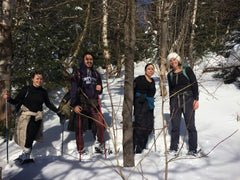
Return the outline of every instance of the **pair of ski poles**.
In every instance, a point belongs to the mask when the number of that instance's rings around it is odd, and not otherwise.
[[[79,161],[81,161],[81,154],[82,156],[81,152],[81,145],[82,138],[81,127],[82,129],[81,124],[81,118],[79,114],[79,138],[78,136],[80,143],[78,142],[80,145],[79,145],[80,147],[78,147],[79,149]],[[103,131],[102,129],[103,134],[102,134],[104,142],[104,153],[106,159],[106,150],[105,143],[104,130],[104,126],[102,125]],[[100,96],[98,95],[99,110],[100,116],[102,115],[101,105],[100,100]],[[101,118],[101,123],[103,124],[104,123],[102,117]]]

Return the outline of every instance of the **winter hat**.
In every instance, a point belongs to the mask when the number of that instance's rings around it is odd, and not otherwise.
[[[171,58],[175,58],[176,59],[181,63],[181,58],[177,53],[174,52],[170,53],[167,57],[168,62],[169,62]]]

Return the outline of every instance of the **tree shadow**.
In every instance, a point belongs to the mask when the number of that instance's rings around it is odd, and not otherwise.
[[[79,171],[81,174],[80,173],[78,177],[75,177],[75,179],[81,177],[85,179],[91,179],[95,177],[103,176],[103,174],[99,174],[103,171],[106,172],[106,171],[110,174],[112,173],[112,169],[107,166],[103,166],[101,162],[96,160],[96,159],[86,161],[82,161],[80,162],[77,160],[68,159],[57,156],[50,156],[46,157],[39,157],[35,158],[35,163],[33,164],[18,165],[20,171],[16,172],[17,171],[10,171],[6,173],[7,175],[7,179],[15,180],[24,179],[43,179],[47,180],[54,179],[66,179],[70,174],[70,178],[77,174],[73,172]],[[61,168],[61,167],[65,167],[66,168]]]
[[[181,139],[183,139],[185,134],[186,128],[186,126],[185,121],[183,117],[181,117],[180,131],[180,135],[179,133]],[[171,122],[171,118],[169,113],[165,113],[164,116],[166,122],[164,122],[168,124],[169,123],[168,129],[168,133],[171,137],[171,133],[172,127],[170,120]],[[187,144],[188,135],[188,131],[186,135],[185,141]]]

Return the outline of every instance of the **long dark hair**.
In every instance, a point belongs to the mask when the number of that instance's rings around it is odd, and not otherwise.
[[[94,61],[94,57],[92,53],[91,52],[87,52],[83,54],[85,55],[82,56],[82,59],[80,65],[80,71],[86,71],[86,67],[84,61],[84,57],[87,55],[91,55]],[[93,70],[93,65],[92,68]]]
[[[85,52],[82,57],[83,60],[86,55],[91,55],[94,61],[94,57],[93,53],[89,52]]]
[[[146,63],[145,70],[146,70],[149,65],[152,65],[154,67],[153,63],[148,63],[147,65]]]

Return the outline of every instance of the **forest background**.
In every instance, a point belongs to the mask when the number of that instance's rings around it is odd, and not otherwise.
[[[45,79],[44,87],[53,90],[60,87],[69,85],[69,78],[73,70],[77,69],[82,55],[86,51],[93,52],[95,57],[94,63],[96,67],[100,66],[106,68],[108,73],[107,78],[120,77],[123,65],[125,69],[123,116],[124,137],[132,136],[132,130],[128,128],[132,126],[132,89],[132,84],[134,76],[134,62],[141,61],[150,61],[158,66],[161,89],[161,95],[166,97],[166,74],[169,68],[166,61],[166,57],[169,52],[175,51],[192,67],[209,51],[228,58],[233,46],[240,42],[239,30],[240,26],[240,0],[208,0],[204,1],[192,0],[109,0],[57,0],[53,1],[45,0],[0,0],[0,7],[1,11],[0,22],[1,31],[0,36],[0,93],[11,90],[13,96],[25,85],[30,83],[29,74],[34,69],[43,71]],[[239,71],[239,64],[224,65],[210,68],[205,71],[218,71],[218,77],[223,78],[226,83],[233,82],[237,80],[233,72]],[[133,144],[127,143],[127,139],[123,138],[124,166],[133,166],[133,152],[128,153]],[[6,116],[5,101],[0,101],[0,119],[1,135],[5,137],[6,125]],[[10,107],[8,110],[10,138],[14,122],[14,118]]]

